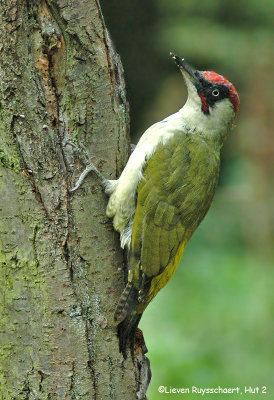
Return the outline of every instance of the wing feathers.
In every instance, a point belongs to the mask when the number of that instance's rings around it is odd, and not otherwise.
[[[160,257],[161,271],[167,266],[170,258],[170,254],[171,248],[170,250],[169,236],[167,235],[165,230],[163,229],[161,232],[160,241],[160,245],[159,249],[160,253]]]
[[[195,135],[178,135],[173,137],[168,144],[158,146],[155,152],[150,158],[143,171],[143,178],[140,182],[137,191],[137,202],[132,234],[132,246],[130,251],[132,255],[132,260],[141,260],[142,270],[147,277],[154,277],[161,273],[176,255],[180,245],[190,236],[202,219],[208,209],[215,190],[218,173],[218,159],[204,140]],[[132,261],[129,268],[138,270],[139,266],[134,266]]]
[[[143,228],[144,234],[142,243],[141,256],[141,263],[144,273],[149,277],[157,275],[160,271],[160,239],[161,229],[154,225],[150,223],[151,219],[146,218],[147,222],[145,223]]]
[[[164,225],[165,221],[165,214],[168,208],[168,204],[166,202],[162,201],[161,200],[157,206],[154,217],[154,224],[159,227]]]

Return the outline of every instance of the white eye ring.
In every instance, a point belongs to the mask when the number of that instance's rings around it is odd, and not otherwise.
[[[220,93],[218,89],[215,89],[212,91],[212,95],[216,97],[219,96],[219,92]]]

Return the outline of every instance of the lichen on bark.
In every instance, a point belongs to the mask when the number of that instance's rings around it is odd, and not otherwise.
[[[128,157],[128,113],[122,67],[106,29],[98,1],[94,0],[17,1],[7,0],[0,5],[0,284],[0,393],[2,399],[126,399],[144,398],[149,375],[147,361],[140,347],[134,363],[130,357],[125,361],[118,350],[118,341],[113,323],[113,312],[123,285],[124,256],[119,246],[118,238],[105,214],[106,199],[96,178],[90,175],[79,191],[71,197],[69,191],[83,167],[81,155],[70,143],[83,143],[103,173],[108,177],[115,178],[120,172]]]

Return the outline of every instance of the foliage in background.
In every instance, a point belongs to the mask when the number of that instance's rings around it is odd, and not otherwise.
[[[132,135],[136,138],[151,124],[174,112],[183,105],[186,95],[183,79],[168,56],[170,50],[185,58],[199,69],[216,70],[234,83],[240,94],[241,108],[237,124],[223,151],[223,165],[219,188],[210,212],[193,237],[175,277],[146,310],[141,325],[148,345],[153,375],[149,393],[150,400],[168,397],[157,392],[157,386],[188,387],[192,385],[207,387],[214,385],[229,386],[268,386],[268,393],[263,398],[267,400],[274,398],[273,363],[273,348],[274,219],[273,160],[274,156],[273,115],[273,22],[274,4],[272,0],[206,0],[156,0],[145,2],[120,0],[119,5],[113,0],[104,0],[103,9],[110,30],[122,59],[125,70],[131,107]],[[242,399],[260,399],[260,395],[241,395]],[[225,395],[213,395],[217,400],[228,399]],[[229,400],[238,399],[239,395],[230,395]],[[175,400],[183,396],[169,395]],[[186,399],[201,398],[184,395]]]

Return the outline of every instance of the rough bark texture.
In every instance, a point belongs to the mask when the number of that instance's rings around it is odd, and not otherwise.
[[[106,198],[96,178],[90,175],[81,189],[72,196],[68,192],[84,167],[79,151],[66,142],[83,143],[89,153],[95,156],[94,161],[106,176],[114,178],[120,172],[128,157],[128,113],[121,65],[105,28],[98,0],[74,0],[34,1],[5,0],[0,5],[0,267],[0,399],[97,399],[144,399],[149,377],[148,362],[139,346],[134,364],[129,356],[125,362],[118,350],[118,341],[113,323],[113,311],[123,287],[124,261],[117,235],[105,215]]]

